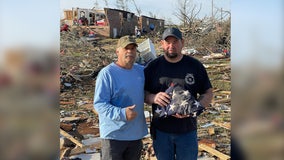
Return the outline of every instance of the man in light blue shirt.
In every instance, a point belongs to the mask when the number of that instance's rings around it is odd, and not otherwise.
[[[129,36],[125,36],[120,38],[117,45],[116,53],[118,57],[117,61],[110,64],[101,70],[97,77],[95,90],[94,103],[94,109],[98,112],[99,116],[100,137],[102,138],[102,160],[139,160],[141,156],[142,145],[142,139],[147,133],[147,127],[144,112],[144,67],[136,63],[135,63],[137,51],[137,42]]]

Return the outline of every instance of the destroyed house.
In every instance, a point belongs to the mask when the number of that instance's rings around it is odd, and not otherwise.
[[[135,26],[138,26],[140,30],[144,29],[144,33],[148,33],[154,30],[156,31],[164,28],[164,20],[160,19],[157,19],[145,16],[137,17],[134,13],[118,9],[104,8],[104,10],[86,9],[77,8],[75,9],[72,8],[72,10],[64,10],[65,23],[69,25],[78,25],[74,19],[77,20],[83,16],[87,18],[88,22],[86,26],[90,28],[95,31],[95,33],[99,36],[107,37],[116,38],[126,35],[135,35]]]
[[[138,25],[142,31],[143,32],[148,33],[154,30],[155,31],[159,31],[164,29],[164,20],[162,19],[158,19],[145,16],[144,17],[143,15],[139,17],[139,25]]]
[[[133,13],[126,11],[116,9],[104,8],[107,20],[109,27],[109,37],[116,38],[116,37],[120,37],[126,35],[134,35],[135,31],[135,26],[139,25],[138,24],[138,17]]]
[[[107,26],[104,27],[108,30],[104,36],[109,37],[115,38],[120,37],[126,35],[134,35],[135,33],[135,26],[138,26],[142,31],[143,27],[147,34],[152,31],[150,26],[153,26],[155,31],[162,30],[164,29],[164,20],[160,19],[153,18],[145,16],[137,17],[134,13],[118,9],[104,8],[105,13],[106,17],[106,22]],[[97,32],[99,33],[104,29],[100,29],[98,28]]]
[[[66,24],[71,25],[75,25],[79,23],[79,20],[83,18],[84,17],[87,23],[85,24],[88,26],[97,25],[101,25],[102,23],[99,24],[99,22],[103,21],[105,18],[104,10],[85,9],[83,8],[72,8],[72,10],[64,10],[64,20]]]

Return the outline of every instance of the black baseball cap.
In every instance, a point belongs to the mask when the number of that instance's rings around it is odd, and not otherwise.
[[[167,28],[163,33],[162,38],[164,41],[168,36],[172,36],[178,39],[182,39],[182,33],[181,32],[178,28],[170,27],[171,28]]]

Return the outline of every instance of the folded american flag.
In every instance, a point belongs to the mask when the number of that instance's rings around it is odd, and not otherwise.
[[[181,86],[173,84],[172,82],[170,86],[165,92],[171,96],[171,102],[165,107],[157,106],[157,108],[155,111],[155,115],[159,117],[165,117],[176,114],[176,113],[180,115],[188,115],[192,117],[195,117],[199,115],[203,112],[204,108],[191,94],[188,90],[184,90]]]

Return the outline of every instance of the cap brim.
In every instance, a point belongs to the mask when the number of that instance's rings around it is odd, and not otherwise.
[[[126,44],[122,47],[124,48],[131,44],[134,44],[137,48],[138,44],[136,43],[129,43],[127,44]]]
[[[171,36],[177,38],[178,39],[182,39],[173,34],[170,34],[163,37],[163,41],[164,40],[168,37]]]

